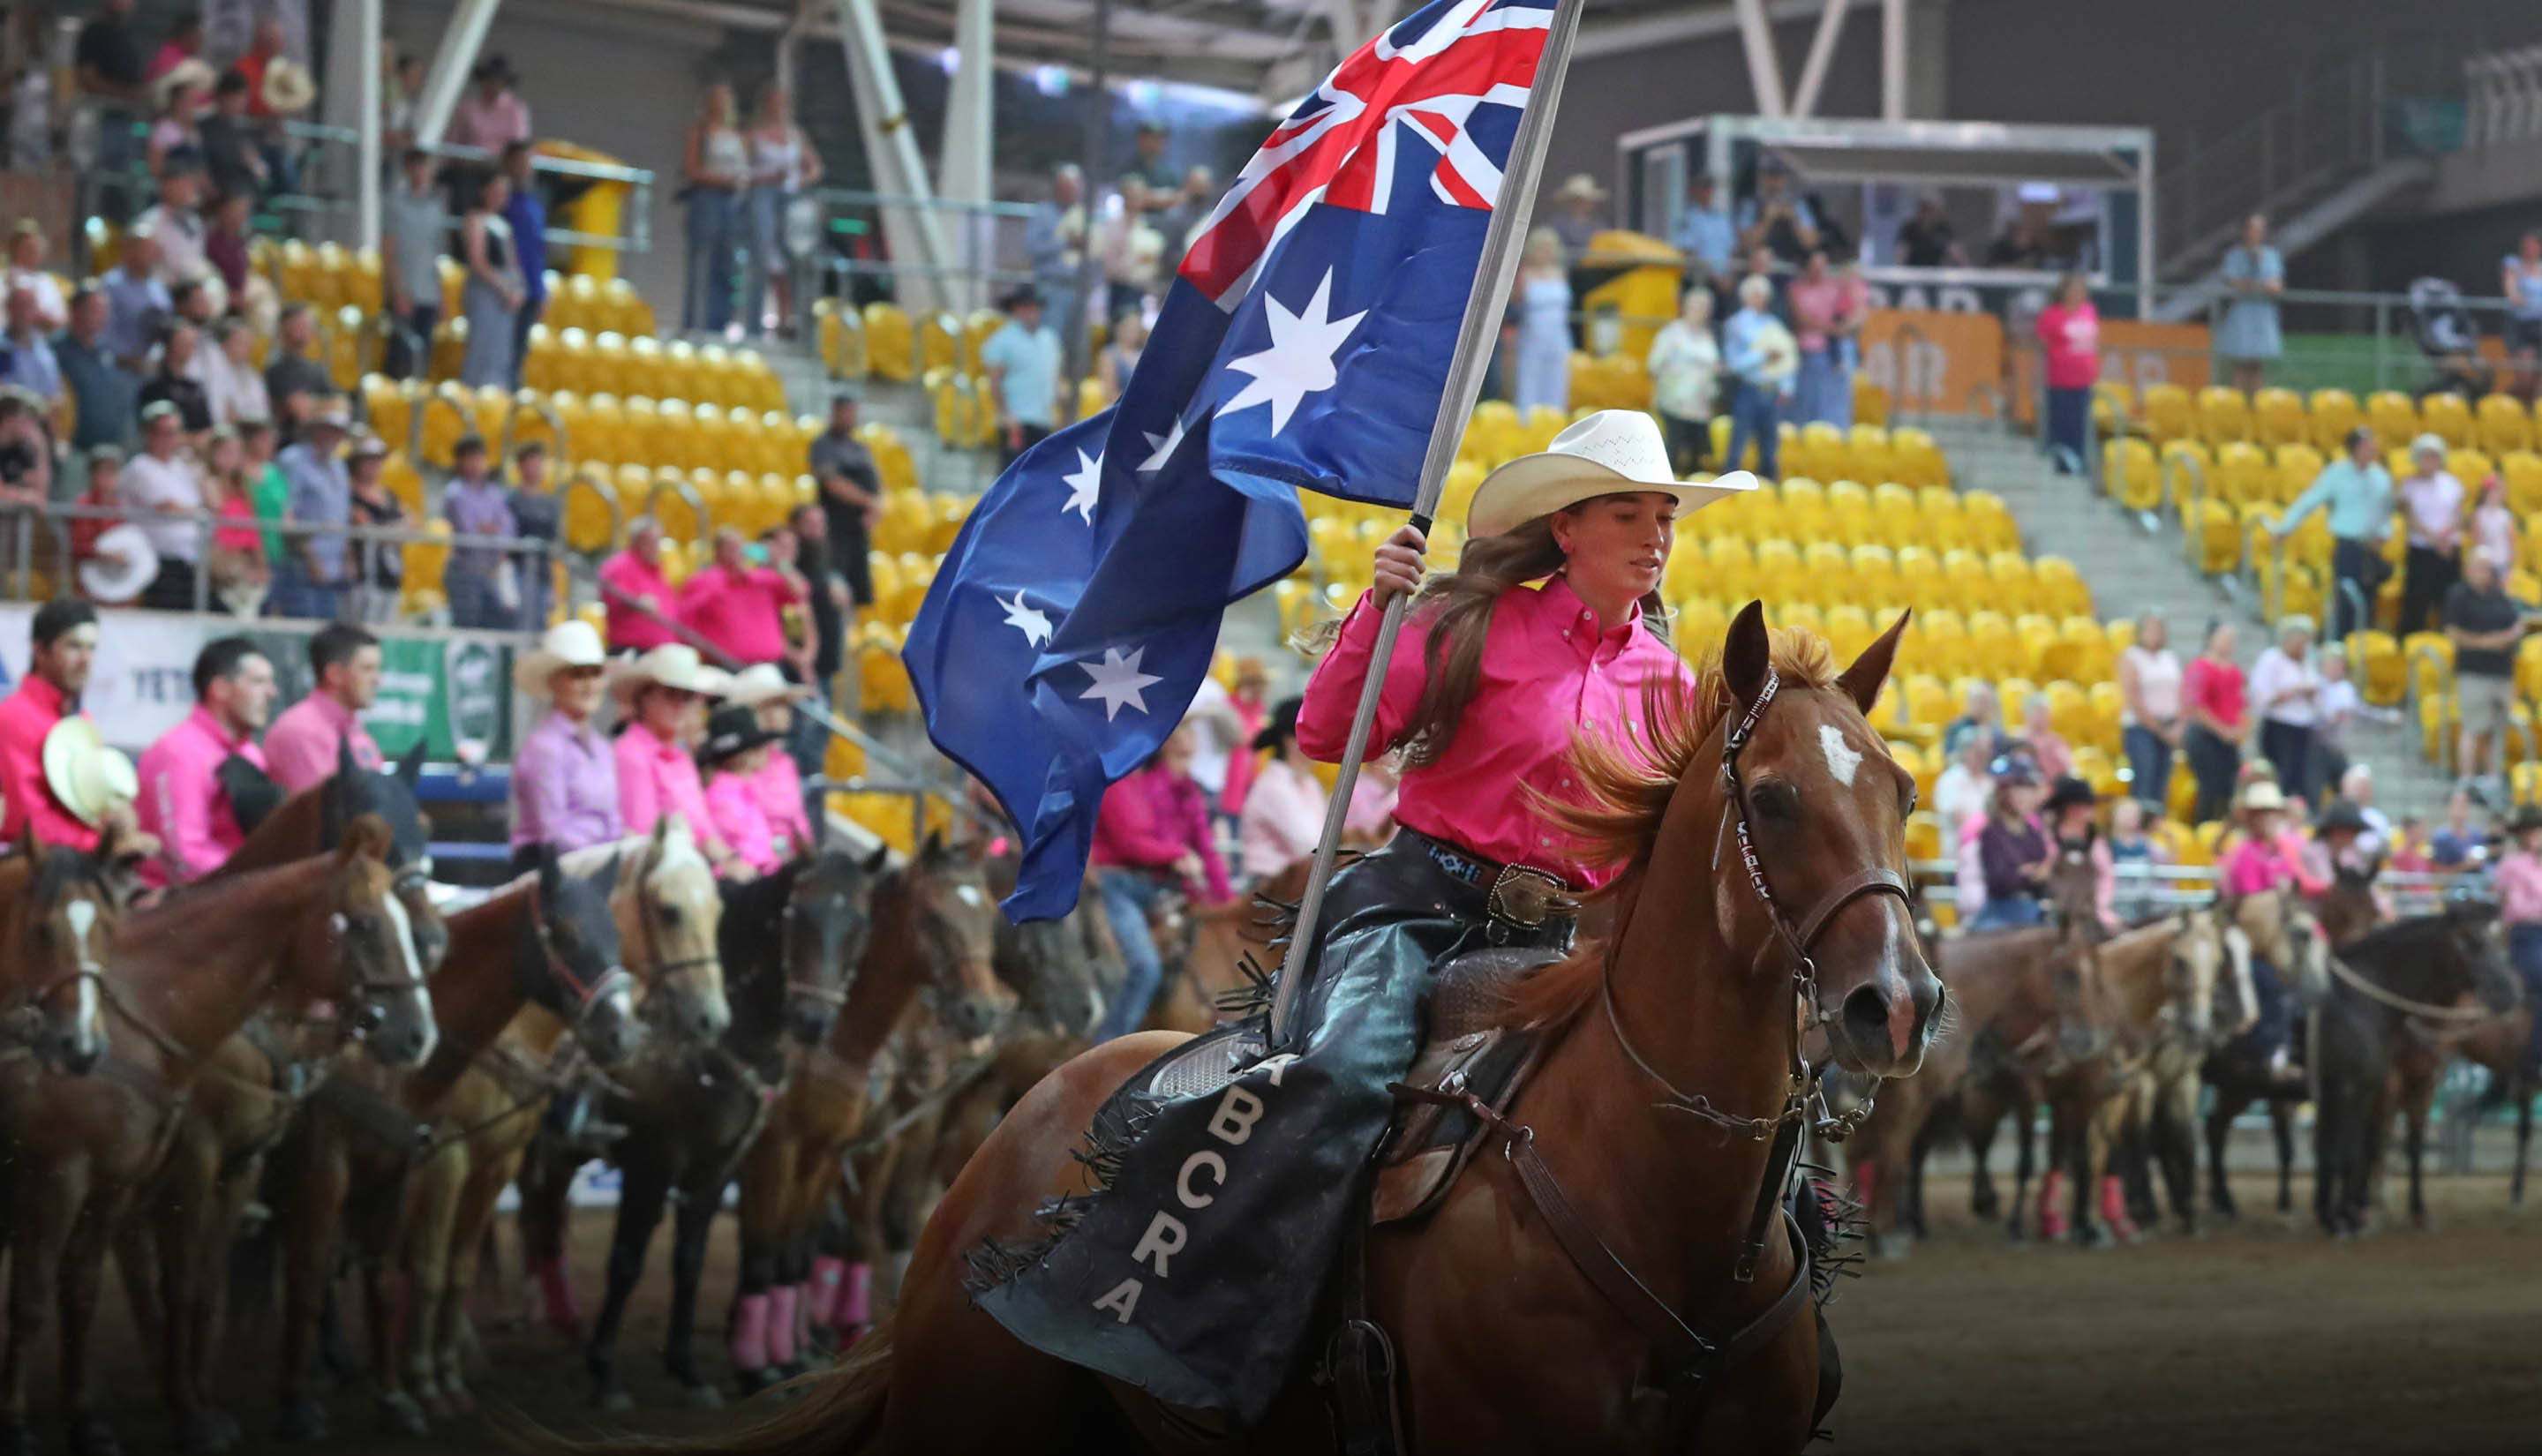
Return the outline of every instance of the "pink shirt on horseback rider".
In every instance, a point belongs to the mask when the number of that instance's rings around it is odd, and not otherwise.
[[[140,827],[161,838],[164,856],[142,862],[141,876],[154,887],[196,879],[220,867],[245,838],[217,777],[220,764],[234,753],[263,769],[266,758],[251,735],[230,736],[209,709],[200,705],[142,754],[136,770],[141,792],[135,813]]]
[[[757,797],[774,837],[789,843],[786,853],[815,844],[805,804],[801,775],[792,760],[782,751],[771,753],[761,770],[752,779]]]
[[[2302,868],[2300,838],[2289,833],[2273,842],[2247,837],[2227,853],[2222,863],[2222,894],[2234,898],[2291,885],[2307,897],[2325,893],[2329,885],[2315,879]]]
[[[1624,737],[1639,730],[1644,685],[1658,680],[1692,684],[1691,674],[1677,654],[1644,626],[1637,608],[1631,620],[1602,633],[1595,615],[1558,574],[1538,589],[1515,587],[1501,595],[1482,653],[1480,681],[1454,740],[1441,761],[1403,773],[1394,817],[1402,825],[1500,862],[1531,865],[1553,872],[1576,886],[1594,886],[1613,877],[1619,866],[1579,863],[1557,830],[1535,813],[1518,787],[1529,784],[1560,797],[1577,795],[1566,759],[1574,726],[1607,737]],[[1383,613],[1365,593],[1307,688],[1298,726],[1299,744],[1312,758],[1332,762],[1342,754]],[[1393,746],[1409,726],[1426,680],[1426,624],[1410,621],[1399,637],[1386,672],[1373,746]]]
[[[380,768],[384,757],[365,726],[339,701],[325,692],[313,692],[277,716],[266,732],[263,748],[272,779],[290,794],[330,778],[336,769],[339,744],[349,739],[356,766],[366,769]]]
[[[2500,858],[2492,872],[2492,880],[2498,899],[2502,920],[2509,925],[2542,922],[2542,857],[2520,849]]]
[[[713,832],[756,875],[772,874],[783,862],[776,845],[776,837],[752,779],[735,772],[720,772],[704,792]]]
[[[709,811],[696,764],[682,745],[665,742],[640,722],[629,725],[619,736],[615,747],[622,818],[628,835],[648,835],[658,819],[673,812],[681,816],[702,847],[711,844],[718,850],[726,849]]]

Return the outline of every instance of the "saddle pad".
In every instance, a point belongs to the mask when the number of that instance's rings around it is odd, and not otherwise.
[[[1215,1095],[1231,1081],[1235,1071],[1259,1059],[1267,1049],[1259,1021],[1228,1025],[1203,1035],[1157,1059],[1133,1085],[1141,1088],[1146,1096],[1162,1101]]]
[[[1496,1111],[1506,1111],[1538,1059],[1543,1040],[1535,1030],[1502,1025],[1515,985],[1561,956],[1546,948],[1491,948],[1461,955],[1441,968],[1425,1009],[1423,1046],[1405,1079],[1407,1085],[1442,1091],[1468,1090]],[[1467,1111],[1435,1103],[1399,1103],[1380,1154],[1380,1168],[1372,1201],[1371,1222],[1380,1224],[1423,1216],[1436,1207],[1478,1146],[1484,1126]]]

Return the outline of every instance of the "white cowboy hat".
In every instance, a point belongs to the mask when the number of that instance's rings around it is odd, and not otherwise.
[[[710,696],[718,693],[729,676],[704,664],[695,648],[682,643],[663,644],[618,667],[612,685],[613,693],[623,702],[631,702],[638,690],[648,683]]]
[[[1607,190],[1601,186],[1592,175],[1584,172],[1575,174],[1568,178],[1554,194],[1556,200],[1565,200],[1576,198],[1585,198],[1592,201],[1602,201],[1607,196]]]
[[[93,719],[76,714],[59,719],[46,735],[41,748],[41,766],[48,787],[62,806],[87,825],[99,828],[112,807],[136,800],[139,786],[133,764],[121,753],[106,745]]]
[[[273,57],[265,66],[262,87],[262,100],[269,110],[285,114],[305,110],[317,100],[315,81],[307,68],[287,57]]]
[[[84,594],[92,600],[109,606],[134,601],[159,573],[160,561],[154,546],[140,526],[127,523],[112,527],[98,537],[92,558],[79,564],[77,573]]]
[[[152,83],[152,99],[155,107],[163,109],[170,106],[177,95],[188,90],[211,90],[215,85],[219,76],[208,63],[196,57],[189,57],[181,61]]]
[[[733,675],[723,696],[733,703],[754,708],[770,701],[811,695],[810,688],[787,682],[775,664],[758,664]]]
[[[2237,807],[2244,811],[2283,810],[2286,806],[2285,797],[2277,782],[2260,777],[2246,784],[2241,791]]]
[[[1695,510],[1725,496],[1756,489],[1757,478],[1748,472],[1731,472],[1706,482],[1686,482],[1676,479],[1659,426],[1650,414],[1637,410],[1610,409],[1594,412],[1557,433],[1546,451],[1520,457],[1496,469],[1477,488],[1467,514],[1468,540],[1500,535],[1533,519],[1604,494],[1655,491],[1674,495],[1683,511]]]
[[[2411,455],[2414,460],[2419,456],[2432,454],[2441,462],[2446,458],[2448,451],[2447,442],[2440,436],[2432,432],[2420,434],[2411,444]]]
[[[560,622],[547,630],[538,646],[522,654],[514,667],[515,688],[524,692],[546,695],[552,676],[561,669],[606,666],[608,656],[599,633],[589,622],[576,619]]]

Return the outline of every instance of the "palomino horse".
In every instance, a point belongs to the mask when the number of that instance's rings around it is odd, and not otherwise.
[[[540,855],[532,873],[450,917],[451,952],[432,983],[446,1038],[433,1058],[401,1076],[339,1066],[330,1086],[278,1151],[269,1184],[285,1257],[279,1429],[288,1439],[323,1435],[326,1420],[309,1390],[307,1369],[342,1232],[362,1274],[385,1425],[411,1432],[423,1424],[418,1396],[439,1408],[466,1403],[454,1353],[483,1229],[519,1154],[556,1082],[548,1069],[558,1042],[569,1027],[582,1051],[604,1068],[625,1063],[642,1042],[634,979],[621,967],[618,928],[604,884],[565,873],[553,855]],[[393,1260],[404,1274],[408,1360],[400,1362],[380,1283]],[[536,1017],[543,1038],[515,1051],[503,1039],[523,1017]]]
[[[623,1173],[606,1297],[584,1353],[601,1407],[617,1411],[632,1404],[617,1375],[616,1347],[627,1305],[642,1273],[649,1242],[667,1207],[678,1209],[671,1263],[674,1283],[664,1363],[697,1405],[717,1404],[716,1388],[699,1375],[693,1354],[696,1308],[710,1227],[730,1178],[785,1089],[797,1050],[823,1044],[853,991],[851,981],[873,931],[872,903],[888,852],[879,848],[866,861],[836,848],[793,859],[763,879],[725,887],[720,951],[735,1014],[732,1029],[713,1047],[670,1051],[641,1059],[621,1080],[628,1093],[606,1100],[603,1115],[626,1129],[609,1155]]]
[[[384,856],[390,833],[378,820],[356,820],[336,853],[242,875],[176,896],[123,921],[99,989],[110,1016],[110,1046],[93,1076],[67,1076],[30,1061],[0,1066],[0,1116],[6,1120],[8,1171],[16,1201],[11,1221],[10,1337],[0,1375],[0,1449],[29,1450],[28,1375],[48,1307],[58,1299],[63,1321],[62,1404],[74,1450],[88,1454],[116,1449],[111,1429],[94,1410],[87,1346],[105,1254],[134,1197],[155,1173],[176,1129],[186,1093],[208,1057],[270,996],[295,1005],[343,1000],[339,1021],[381,1060],[412,1064],[430,1054],[437,1034],[419,963]],[[189,1329],[193,1292],[189,1261],[170,1260],[167,1269],[169,1329]]]
[[[2259,1014],[2255,989],[2248,1021],[2207,1057],[2201,1074],[2216,1090],[2206,1121],[2209,1168],[2208,1195],[2211,1207],[2226,1219],[2239,1216],[2226,1174],[2225,1154],[2232,1122],[2254,1101],[2265,1101],[2271,1118],[2279,1170],[2278,1211],[2292,1218],[2293,1111],[2310,1094],[2306,1086],[2273,1079],[2265,1056],[2248,1030]],[[2266,961],[2277,974],[2281,993],[2299,1005],[2313,1003],[2326,994],[2331,980],[2329,940],[2313,911],[2290,890],[2244,896],[2222,908],[2230,922],[2243,932],[2249,955]],[[2311,1055],[2302,1038],[2295,1038],[2293,1050],[2299,1057]]]
[[[1822,1021],[1835,1057],[1859,1073],[1905,1076],[1917,1066],[1941,988],[1923,962],[1904,881],[1904,825],[1915,790],[1863,716],[1885,681],[1900,629],[1895,625],[1840,676],[1815,634],[1768,631],[1755,603],[1731,624],[1720,667],[1691,692],[1652,693],[1635,747],[1581,741],[1574,764],[1590,799],[1565,817],[1592,853],[1624,861],[1612,935],[1521,986],[1507,1016],[1549,1030],[1542,1065],[1515,1103],[1505,1157],[1478,1158],[1427,1220],[1374,1228],[1367,1237],[1368,1305],[1399,1349],[1412,1452],[1799,1451],[1820,1398],[1820,1336],[1805,1318],[1808,1251],[1767,1227],[1797,1131],[1816,1104],[1797,1045],[1805,1021]],[[1108,1042],[1061,1068],[1025,1097],[968,1163],[921,1236],[893,1319],[760,1428],[701,1446],[761,1454],[1196,1450],[1143,1397],[1024,1346],[975,1307],[964,1283],[972,1251],[1039,1237],[1034,1211],[1052,1198],[1096,1192],[1080,1140],[1115,1088],[1183,1039],[1152,1032]],[[1254,1449],[1331,1450],[1324,1405],[1301,1370],[1253,1434]],[[1559,1235],[1529,1187],[1561,1190]],[[1733,1276],[1744,1254],[1756,1258],[1753,1283]],[[1671,1386],[1702,1397],[1700,1407],[1668,1398]]]
[[[734,1358],[745,1389],[763,1388],[797,1359],[795,1312],[811,1276],[816,1223],[840,1181],[842,1156],[868,1128],[877,1108],[876,1068],[887,1043],[922,1014],[935,1017],[965,1042],[995,1034],[1017,1002],[995,971],[997,912],[978,858],[931,834],[912,862],[884,876],[873,896],[874,931],[846,1005],[828,1039],[802,1060],[738,1169],[741,1268],[735,1310],[748,1313],[742,1301],[765,1297],[764,1346],[738,1345]]]

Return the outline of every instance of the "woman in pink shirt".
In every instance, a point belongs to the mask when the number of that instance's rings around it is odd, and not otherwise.
[[[678,620],[679,598],[660,567],[662,541],[658,525],[649,517],[639,517],[630,524],[625,547],[600,567],[608,645],[612,651],[644,651],[678,640],[671,623]]]
[[[784,861],[777,835],[761,803],[754,779],[772,754],[771,745],[783,737],[762,727],[755,712],[747,706],[732,704],[717,708],[710,718],[707,735],[697,754],[699,768],[706,780],[705,800],[714,835],[753,875],[772,874]]]
[[[702,665],[694,648],[672,643],[648,652],[621,672],[615,685],[623,721],[614,750],[625,830],[629,835],[647,835],[660,817],[680,814],[719,875],[747,878],[748,868],[717,835],[688,740],[701,705],[726,684],[721,675]]]
[[[2502,919],[2506,926],[2509,963],[2524,983],[2527,1007],[2542,1008],[2542,806],[2527,804],[2519,806],[2505,828],[2512,848],[2497,862],[2492,874]],[[2535,1012],[2525,1065],[2542,1064],[2542,1011]]]
[[[2284,825],[2285,796],[2275,781],[2257,777],[2243,787],[2237,809],[2247,834],[2225,854],[2220,867],[2222,897],[2228,905],[2247,896],[2301,886],[2302,878],[2295,846],[2289,843]],[[2253,989],[2259,1001],[2259,1022],[2251,1034],[2267,1056],[2271,1075],[2281,1082],[2301,1075],[2289,1066],[2288,1044],[2292,1008],[2276,968],[2256,951],[2251,957]]]
[[[2186,753],[2198,789],[2193,821],[2201,824],[2224,815],[2231,803],[2241,764],[2241,746],[2249,727],[2245,675],[2233,659],[2237,631],[2230,621],[2217,620],[2209,625],[2203,651],[2184,670],[2182,682]]]
[[[2099,319],[2083,274],[2070,271],[2061,279],[2056,301],[2040,313],[2035,328],[2045,353],[2046,400],[2046,444],[2059,473],[2080,473],[2088,447],[2091,394],[2099,375]]]
[[[765,755],[763,764],[751,775],[758,800],[784,855],[809,851],[817,842],[806,807],[802,778],[795,762],[782,749]],[[774,664],[760,664],[735,675],[725,700],[752,709],[760,726],[773,734],[781,746],[792,731],[795,701],[811,695],[811,689],[789,683]]]
[[[1786,289],[1800,355],[1794,406],[1797,423],[1821,422],[1848,428],[1852,419],[1851,370],[1847,362],[1849,341],[1864,322],[1863,288],[1859,280],[1832,272],[1825,251],[1811,252],[1800,274]]]
[[[1226,867],[1213,841],[1207,793],[1190,775],[1196,743],[1188,723],[1173,730],[1148,764],[1109,788],[1100,807],[1090,852],[1107,918],[1126,967],[1124,982],[1092,1037],[1098,1042],[1140,1030],[1161,980],[1162,959],[1149,923],[1159,899],[1170,890],[1209,905],[1232,899]]]

